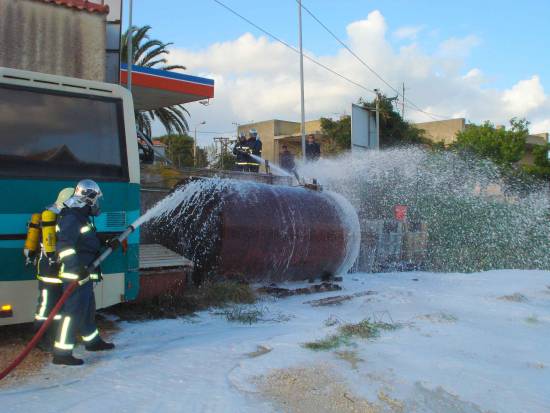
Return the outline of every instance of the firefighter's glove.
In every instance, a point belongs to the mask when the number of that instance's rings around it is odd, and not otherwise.
[[[121,243],[117,237],[116,237],[108,241],[107,242],[107,247],[109,247],[114,251],[118,249],[121,245]]]
[[[36,264],[36,252],[28,249],[25,249],[24,248],[23,253],[25,257],[25,266],[34,265]]]
[[[50,253],[46,253],[48,260],[49,265],[53,266],[58,264],[58,259],[56,255],[56,253],[52,252],[48,252]]]
[[[103,279],[102,272],[100,268],[97,268],[95,272],[91,274],[91,277],[92,281],[97,282],[101,282]]]
[[[89,277],[90,277],[90,273],[87,267],[82,266],[79,271],[78,276],[79,274],[79,280],[83,280]]]

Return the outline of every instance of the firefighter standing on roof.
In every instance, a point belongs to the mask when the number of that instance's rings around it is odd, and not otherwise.
[[[254,128],[249,131],[249,138],[246,143],[252,154],[256,156],[261,158],[262,150],[262,143],[259,137],[258,131]],[[252,157],[248,157],[251,159],[250,170],[252,172],[259,172],[260,162],[259,160]]]
[[[76,365],[83,365],[83,360],[75,358],[72,354],[75,344],[77,333],[81,337],[86,349],[90,351],[110,350],[114,348],[114,344],[103,341],[99,334],[95,321],[95,300],[92,283],[93,280],[99,281],[101,277],[100,269],[90,274],[88,267],[100,253],[102,244],[90,219],[100,214],[99,203],[102,193],[97,183],[91,180],[82,180],[76,186],[74,195],[65,203],[67,207],[63,209],[59,217],[57,232],[57,245],[61,266],[59,276],[63,281],[64,289],[74,281],[78,281],[79,285],[65,303],[61,312],[62,316],[58,329],[54,346],[53,364]],[[117,240],[111,242],[110,246],[115,250],[120,244]]]
[[[240,133],[238,140],[233,148],[233,153],[236,157],[235,168],[236,170],[244,172],[248,172],[250,167],[250,158],[249,154],[250,150],[247,144],[246,138],[244,133]]]
[[[41,327],[62,294],[62,282],[58,276],[59,265],[56,250],[56,243],[55,228],[58,214],[64,207],[64,202],[72,196],[74,188],[64,188],[59,194],[55,202],[40,214],[33,214],[28,229],[24,252],[26,259],[26,265],[35,265],[38,258],[37,276],[39,289],[38,303],[35,318],[34,327],[36,331]],[[54,324],[43,338],[38,345],[41,349],[47,351],[51,350],[56,323],[61,317],[57,314],[54,319]],[[39,241],[41,246],[39,249]]]

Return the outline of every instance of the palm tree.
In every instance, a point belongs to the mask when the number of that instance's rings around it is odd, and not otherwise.
[[[186,69],[186,67],[181,65],[167,65],[166,55],[170,53],[166,48],[173,43],[164,43],[159,40],[149,38],[148,32],[152,27],[147,25],[142,27],[132,27],[132,61],[134,65],[164,70]],[[189,112],[181,105],[172,106],[146,111],[135,111],[135,117],[138,130],[146,136],[150,137],[152,132],[151,127],[152,121],[157,118],[163,125],[169,134],[175,132],[182,135],[186,133],[189,128],[186,116],[189,116]],[[123,35],[121,41],[121,62],[128,62],[128,48],[127,50],[128,29]]]

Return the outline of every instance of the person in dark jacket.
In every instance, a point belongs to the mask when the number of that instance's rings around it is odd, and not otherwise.
[[[279,154],[280,167],[289,172],[290,172],[294,171],[295,167],[295,163],[294,156],[288,149],[287,145],[283,145],[282,147],[283,151]]]
[[[233,148],[233,154],[236,156],[235,169],[239,171],[248,172],[250,171],[251,164],[253,160],[248,154],[252,152],[249,146],[244,133],[240,133],[238,140]]]
[[[320,157],[320,146],[316,141],[315,143],[315,138],[313,134],[312,134],[308,136],[308,140],[306,144],[306,160],[311,161],[315,161],[319,159]]]
[[[249,138],[246,143],[250,150],[252,154],[256,156],[261,158],[262,152],[262,143],[256,129],[251,129],[249,133]],[[260,162],[259,160],[252,157],[250,157],[251,161],[250,170],[252,172],[259,172]]]
[[[69,297],[62,308],[61,313],[62,318],[59,323],[53,354],[53,364],[78,365],[84,364],[83,360],[74,357],[72,353],[76,340],[76,335],[79,334],[87,351],[94,351],[110,350],[114,348],[114,344],[103,341],[99,334],[95,321],[95,300],[92,281],[100,281],[101,276],[99,268],[90,273],[89,266],[99,254],[102,248],[102,243],[91,220],[92,216],[98,216],[100,212],[99,203],[102,193],[97,183],[91,180],[82,180],[76,186],[74,195],[65,202],[66,206],[59,215],[56,234],[57,238],[57,250],[61,265],[59,276],[63,282],[63,288],[67,289],[72,282],[77,281],[79,285]],[[114,249],[118,245],[110,245]]]

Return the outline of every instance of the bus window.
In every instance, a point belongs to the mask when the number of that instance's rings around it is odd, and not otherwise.
[[[122,105],[122,101],[95,96],[66,94],[44,90],[17,88],[0,86],[0,176],[39,178],[78,178],[85,177],[104,180],[128,180],[128,174]]]

